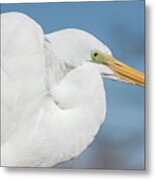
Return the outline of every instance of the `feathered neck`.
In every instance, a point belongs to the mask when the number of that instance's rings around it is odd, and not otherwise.
[[[49,43],[49,40],[45,38],[45,42],[44,47],[46,63],[45,65],[46,67],[46,86],[49,91],[51,91],[53,87],[59,83],[64,77],[67,73],[76,67],[78,66],[76,65],[72,65],[69,63],[63,60],[63,61],[59,59],[58,58],[52,49],[52,45],[50,41]]]

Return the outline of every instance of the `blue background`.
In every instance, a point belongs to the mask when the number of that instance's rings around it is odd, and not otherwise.
[[[144,72],[144,1],[133,1],[123,2],[101,2],[55,3],[20,4],[5,4],[1,5],[1,12],[16,11],[25,13],[37,21],[42,27],[45,33],[47,33],[70,27],[83,29],[95,35],[99,39],[109,46],[113,52],[114,56],[141,71]],[[70,161],[58,165],[55,167],[76,168],[94,168],[127,169],[144,169],[144,89],[136,86],[105,80],[105,84],[107,99],[107,115],[105,121],[98,134],[95,140],[88,149],[83,152],[79,157]]]

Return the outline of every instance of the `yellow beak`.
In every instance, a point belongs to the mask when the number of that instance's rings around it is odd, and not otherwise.
[[[108,55],[95,50],[96,51],[92,51],[91,54],[92,62],[93,62],[106,65],[107,66],[113,71],[115,76],[130,83],[138,85],[142,87],[144,87],[144,74],[137,70],[123,63],[112,57]]]

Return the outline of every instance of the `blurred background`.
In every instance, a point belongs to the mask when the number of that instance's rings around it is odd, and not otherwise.
[[[65,28],[79,28],[90,32],[107,45],[112,51],[114,56],[122,61],[139,70],[144,72],[144,1],[115,1],[113,2],[91,2],[57,3],[51,3],[3,4],[1,6],[1,13],[12,11],[22,12],[34,19],[41,25],[45,33],[53,32]],[[106,118],[94,142],[79,156],[75,159],[55,166],[57,168],[78,168],[111,169],[144,169],[145,165],[145,160],[144,156],[145,154],[144,137],[145,133],[144,130],[145,126],[144,115],[144,89],[139,87],[112,81],[104,80],[107,99],[107,113]]]

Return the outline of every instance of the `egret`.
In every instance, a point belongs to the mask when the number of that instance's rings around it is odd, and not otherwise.
[[[1,69],[2,89],[1,93],[2,99],[2,126],[1,155],[1,166],[34,167],[49,167],[76,157],[85,150],[94,139],[99,129],[105,118],[106,110],[106,104],[104,86],[102,77],[127,83],[144,86],[144,74],[124,64],[113,57],[110,49],[91,34],[82,30],[76,29],[64,29],[50,34],[44,35],[43,31],[39,24],[29,17],[21,13],[13,12],[1,14]]]

